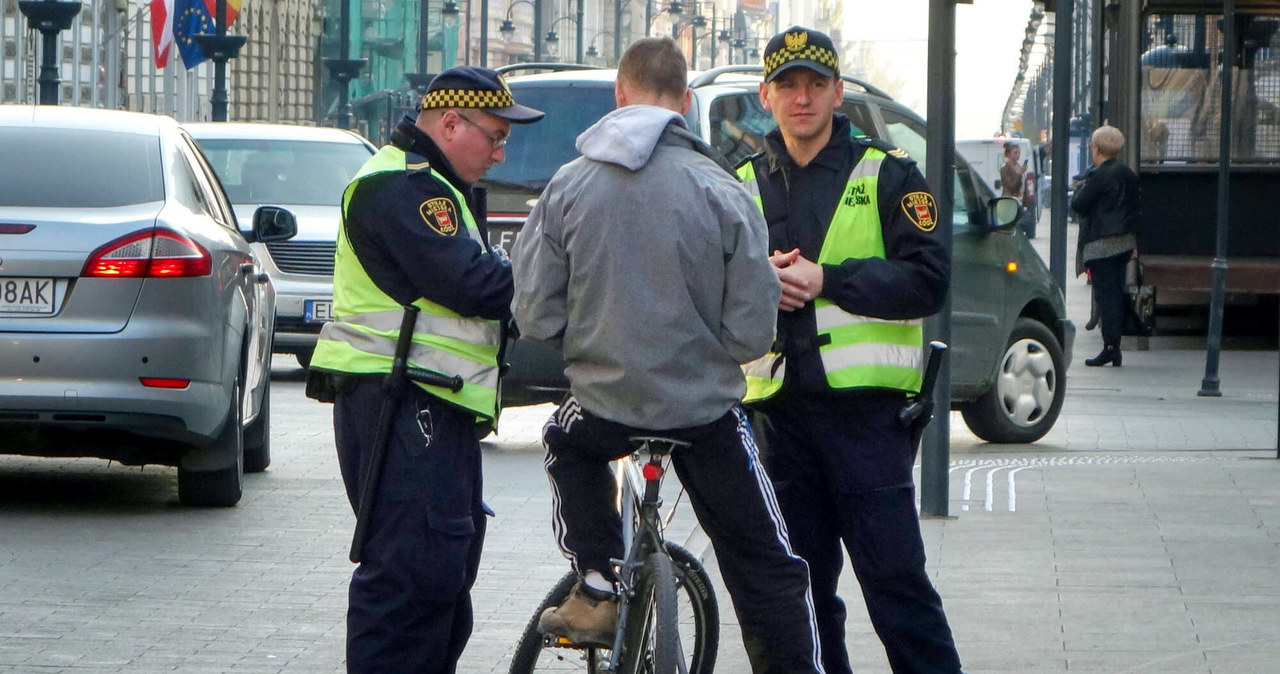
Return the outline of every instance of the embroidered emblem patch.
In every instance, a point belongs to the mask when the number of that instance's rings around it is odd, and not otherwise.
[[[784,34],[784,41],[787,48],[792,51],[798,51],[802,49],[806,46],[808,38],[807,32],[800,31]]]
[[[458,224],[457,213],[453,201],[447,198],[439,197],[424,201],[420,206],[420,214],[427,225],[440,234],[447,236],[452,236],[458,234]]]
[[[927,192],[918,191],[906,194],[901,201],[901,205],[905,214],[918,229],[927,232],[932,231],[937,225],[937,207],[934,198]]]

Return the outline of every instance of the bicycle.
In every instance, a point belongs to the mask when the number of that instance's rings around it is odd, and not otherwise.
[[[670,437],[632,436],[633,454],[619,459],[616,466],[626,559],[614,560],[619,580],[619,623],[611,649],[575,644],[562,637],[543,635],[537,628],[543,610],[564,603],[578,578],[572,570],[560,579],[535,610],[516,647],[509,674],[533,674],[552,671],[581,671],[595,674],[711,674],[718,650],[719,626],[718,604],[709,578],[699,559],[685,548],[664,540],[662,530],[674,514],[675,506],[662,518],[660,490],[672,450],[690,444]]]

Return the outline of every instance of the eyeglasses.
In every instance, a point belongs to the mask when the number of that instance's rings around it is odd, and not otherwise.
[[[504,147],[510,137],[506,135],[492,133],[466,116],[460,113],[456,113],[458,117],[468,124],[479,130],[491,143],[492,149],[496,150]]]

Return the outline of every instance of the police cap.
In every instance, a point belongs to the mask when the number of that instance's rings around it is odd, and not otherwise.
[[[768,42],[762,61],[765,81],[773,81],[780,73],[795,67],[809,68],[824,77],[834,77],[839,75],[839,65],[837,53],[831,39],[822,32],[798,26],[793,26],[785,31],[777,34]]]
[[[492,69],[466,66],[460,66],[445,70],[432,79],[418,106],[420,110],[451,108],[478,109],[514,123],[530,123],[538,121],[544,117],[544,112],[517,103],[510,89],[501,75]]]

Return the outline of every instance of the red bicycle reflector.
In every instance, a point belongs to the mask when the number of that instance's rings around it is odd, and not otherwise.
[[[665,472],[661,465],[651,463],[647,463],[643,466],[642,473],[644,478],[651,481],[661,479]]]
[[[184,389],[189,386],[190,380],[188,379],[149,377],[141,377],[140,380],[143,385],[148,387],[172,389]]]

